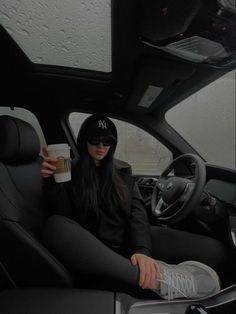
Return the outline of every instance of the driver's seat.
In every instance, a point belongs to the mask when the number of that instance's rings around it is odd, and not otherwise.
[[[39,157],[40,149],[40,145],[38,137],[33,127],[28,123],[20,119],[5,115],[0,116],[0,260],[10,275],[17,286],[72,286],[72,277],[65,268],[41,243],[39,235],[39,230],[47,215],[47,210],[44,205],[44,200],[42,190],[42,182],[40,174],[40,170],[41,158]]]

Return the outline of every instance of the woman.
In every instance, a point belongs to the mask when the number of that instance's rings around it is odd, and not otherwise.
[[[184,254],[180,253],[181,263],[177,265],[170,265],[159,260],[168,249],[159,250],[159,237],[166,233],[159,232],[160,228],[150,229],[144,205],[136,183],[130,174],[128,165],[113,159],[117,141],[117,130],[112,121],[103,115],[92,115],[86,119],[81,127],[77,140],[77,146],[80,157],[72,169],[72,181],[62,184],[55,184],[53,177],[56,168],[56,159],[48,156],[46,148],[44,150],[45,157],[41,172],[44,182],[45,192],[51,202],[52,214],[57,214],[49,218],[43,232],[44,241],[51,251],[68,267],[78,273],[113,279],[135,287],[139,285],[142,289],[148,289],[154,291],[164,299],[185,298],[199,298],[219,291],[220,287],[218,275],[212,268],[198,261],[190,261],[184,262]],[[215,240],[207,238],[211,247],[215,247],[216,252],[221,250]],[[193,243],[199,241],[193,235]],[[173,235],[169,230],[169,238]],[[200,254],[196,253],[196,258]]]

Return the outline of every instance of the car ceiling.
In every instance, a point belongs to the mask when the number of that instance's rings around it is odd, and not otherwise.
[[[213,22],[225,27],[232,27],[232,21],[235,21],[235,12],[230,12],[227,18],[217,20],[217,13],[219,16],[219,2],[214,0],[190,1],[186,9],[186,1],[121,0],[112,2],[112,72],[110,73],[51,65],[36,64],[31,62],[3,26],[0,26],[1,50],[1,72],[2,80],[1,97],[3,106],[21,106],[28,107],[33,111],[40,111],[43,104],[50,104],[51,109],[61,113],[66,109],[94,111],[99,107],[100,111],[108,112],[123,116],[146,115],[162,116],[166,110],[214,80],[235,68],[235,30],[233,33],[218,31],[212,28]],[[210,58],[201,62],[194,62],[172,54],[164,49],[169,44],[192,36],[204,36],[222,43],[227,48],[228,56],[219,58]],[[159,94],[149,107],[138,104],[150,86],[155,87],[154,92],[160,90]],[[224,34],[224,42],[220,40]]]

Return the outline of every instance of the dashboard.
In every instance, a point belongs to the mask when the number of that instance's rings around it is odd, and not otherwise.
[[[216,197],[216,198],[234,206],[236,210],[236,185],[232,183],[216,179],[211,179],[206,183],[205,190],[211,194],[211,195]]]

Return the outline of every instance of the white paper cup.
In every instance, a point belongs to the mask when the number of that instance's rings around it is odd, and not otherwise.
[[[58,161],[56,165],[56,172],[55,170],[54,176],[55,182],[59,183],[69,181],[71,180],[71,165],[70,152],[70,148],[68,144],[53,144],[47,146],[47,150],[50,157],[54,157],[58,159]]]

